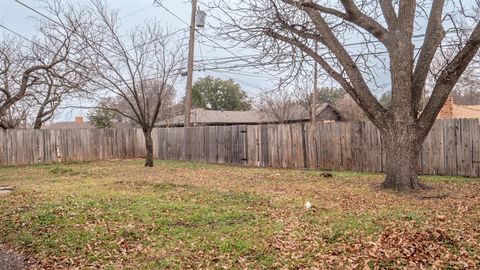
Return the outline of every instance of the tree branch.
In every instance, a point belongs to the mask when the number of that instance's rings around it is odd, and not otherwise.
[[[344,20],[351,22],[364,29],[370,33],[374,36],[379,40],[384,43],[386,40],[388,32],[384,27],[373,19],[368,16],[361,11],[352,0],[340,0],[345,9],[346,13],[344,13],[335,9],[329,8],[311,1],[306,1],[300,2],[292,0],[282,0],[283,2],[292,6],[300,6],[306,8],[313,9],[319,12],[332,15]]]
[[[420,133],[423,137],[427,136],[430,129],[436,117],[440,111],[456,83],[473,58],[474,58],[480,47],[480,23],[478,23],[465,45],[462,49],[455,57],[445,68],[441,73],[433,89],[432,94],[418,121],[418,124],[420,128]]]
[[[397,21],[398,21],[396,13],[393,5],[392,0],[380,0],[379,2],[386,22],[387,22],[389,30],[391,31],[396,29],[397,27]]]
[[[294,46],[298,48],[306,53],[314,59],[325,71],[329,75],[337,81],[352,97],[357,104],[364,110],[371,121],[377,124],[381,127],[386,127],[384,120],[386,120],[382,117],[370,107],[365,105],[369,103],[364,103],[364,98],[360,97],[365,94],[364,92],[360,94],[358,92],[358,88],[354,88],[351,83],[338,72],[334,69],[319,55],[316,52],[299,41],[282,35],[270,30],[266,30],[265,34],[277,39],[281,40]],[[377,103],[379,102],[372,96]],[[382,111],[386,112],[382,107]],[[379,103],[380,108],[382,106]]]
[[[397,29],[401,32],[405,34],[407,39],[410,41],[413,35],[416,7],[416,1],[414,0],[400,0],[399,4],[398,21]]]
[[[362,75],[358,67],[349,54],[332,32],[331,28],[323,18],[320,13],[312,9],[306,9],[307,13],[321,34],[324,40],[324,43],[333,54],[334,54],[345,70],[355,90],[356,95],[358,98],[359,103],[364,103],[363,107],[371,120],[381,128],[386,127],[385,123],[387,112],[371,92]]]
[[[444,2],[444,0],[437,0],[433,2],[426,31],[426,37],[425,37],[413,75],[412,92],[414,108],[415,112],[418,112],[420,101],[425,87],[425,83],[427,78],[429,69],[436,52],[442,41],[445,36],[445,32],[441,24]]]

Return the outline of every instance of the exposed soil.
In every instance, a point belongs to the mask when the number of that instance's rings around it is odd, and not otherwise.
[[[10,249],[0,244],[0,270],[19,270],[28,269],[31,264],[25,256]]]

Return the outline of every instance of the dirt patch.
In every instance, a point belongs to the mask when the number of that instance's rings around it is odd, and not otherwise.
[[[4,246],[0,244],[0,270],[13,270],[28,269],[29,264],[31,267],[31,264],[25,256],[13,250],[9,249]]]

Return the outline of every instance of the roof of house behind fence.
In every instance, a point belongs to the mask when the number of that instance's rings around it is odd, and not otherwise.
[[[42,126],[42,129],[80,129],[95,128],[91,122],[85,121],[84,121],[83,117],[75,117],[75,121],[69,122],[56,122]],[[114,129],[115,128],[127,128],[131,127],[131,125],[126,123],[118,122],[113,122]]]
[[[258,110],[246,111],[223,111],[217,110],[193,109],[191,113],[191,119],[192,123],[199,124],[221,125],[230,124],[248,124],[271,123],[278,123],[279,121],[273,114],[263,111]],[[288,122],[303,121],[308,121],[310,118],[309,112],[303,107],[297,104],[294,108],[293,106],[287,120]],[[165,121],[160,125],[164,126],[183,126],[184,122],[184,115],[178,115]],[[327,109],[331,109],[337,113],[339,112],[329,104],[326,103],[322,104],[318,104],[317,113],[319,115]]]
[[[453,108],[453,117],[456,118],[479,118],[480,120],[480,105],[455,105],[454,103]]]

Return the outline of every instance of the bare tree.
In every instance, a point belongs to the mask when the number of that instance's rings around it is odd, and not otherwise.
[[[89,80],[90,70],[86,65],[86,46],[79,38],[77,32],[80,25],[85,26],[86,22],[82,17],[77,20],[67,20],[71,17],[59,11],[71,10],[72,6],[59,0],[42,0],[46,10],[62,23],[46,18],[34,19],[39,31],[37,38],[28,39],[24,37],[20,40],[7,37],[3,37],[0,46],[0,59],[2,63],[0,70],[1,77],[0,82],[0,120],[14,105],[16,110],[11,110],[10,114],[14,111],[19,112],[20,108],[25,108],[21,114],[23,119],[26,113],[30,114],[25,118],[33,118],[33,127],[37,129],[41,128],[42,124],[51,119],[61,103],[72,93],[78,91]],[[11,127],[13,125],[3,125]],[[19,102],[23,104],[15,104]]]
[[[90,48],[95,77],[92,81],[97,89],[91,90],[102,108],[107,108],[130,120],[142,128],[145,137],[146,157],[145,166],[153,167],[153,143],[151,133],[159,118],[162,106],[166,101],[166,93],[170,91],[180,75],[180,71],[184,61],[184,46],[155,21],[149,22],[137,27],[129,34],[125,36],[120,30],[120,22],[116,12],[111,10],[101,1],[91,0],[90,13],[95,21],[95,26],[82,31],[83,38]],[[112,104],[118,104],[119,99],[124,106],[112,106]]]
[[[343,119],[343,120],[348,121],[364,121],[368,120],[368,119],[363,111],[355,102],[349,95],[345,95],[338,100],[337,100],[335,104],[335,108],[340,112]]]
[[[437,115],[460,77],[480,47],[480,16],[478,0],[470,2],[468,6],[460,0],[447,3],[443,0],[427,1],[402,0],[398,1],[364,1],[342,0],[338,1],[304,0],[244,0],[236,2],[217,0],[215,6],[221,14],[222,26],[219,30],[223,36],[262,49],[271,60],[278,62],[290,59],[290,63],[303,62],[307,59],[314,59],[323,70],[341,85],[375,125],[379,128],[387,151],[386,178],[382,186],[406,192],[426,187],[419,182],[416,165],[421,145],[432,127]],[[433,58],[442,48],[447,33],[454,33],[455,45],[451,56],[443,67],[436,71],[436,81],[424,110],[420,111],[419,106]],[[383,66],[390,76],[391,106],[387,109],[379,103],[372,90],[379,81],[379,70]],[[460,38],[459,32],[468,33],[466,39]],[[316,42],[320,47],[317,54],[314,49]]]
[[[454,98],[454,103],[461,105],[473,105],[480,104],[480,54],[477,53],[463,73],[454,87],[450,95]],[[448,40],[450,46],[445,46],[435,56],[431,65],[433,70],[441,70],[449,63],[449,59],[451,59],[455,53],[455,49],[451,49],[456,46],[453,39]],[[420,103],[424,107],[428,101],[428,97],[431,93],[434,88],[439,75],[438,73],[431,73],[427,79],[425,96]],[[459,39],[466,39],[464,31],[459,34]]]
[[[285,89],[280,89],[275,91],[269,92],[263,96],[258,106],[260,111],[264,112],[268,118],[272,117],[281,123],[285,123],[289,121],[295,113],[295,109],[296,109],[298,105],[290,92]]]
[[[135,118],[135,114],[131,107],[125,99],[121,97],[118,97],[110,100],[101,101],[103,102],[99,105],[105,108],[116,108],[123,113],[122,114],[116,113],[114,114],[114,118],[124,123],[128,123],[134,126],[139,126],[137,122],[132,120],[132,118]],[[154,126],[159,126],[160,123],[168,118],[175,116],[171,114],[172,106],[174,106],[175,99],[176,95],[176,89],[172,86],[167,86],[161,94],[161,98],[162,102],[158,114],[157,119]],[[154,80],[150,80],[145,83],[145,89],[147,100],[155,100],[157,95],[157,90],[162,82],[152,81]],[[156,113],[153,111],[155,107],[150,107],[150,114]],[[126,114],[128,117],[123,116]]]
[[[472,61],[472,64],[467,69],[459,80],[452,93],[455,103],[461,105],[480,105],[480,59],[476,59],[476,61]]]
[[[294,98],[295,103],[301,106],[308,114],[308,115],[312,116],[313,106],[313,95],[314,87],[310,77],[303,78],[303,75],[301,78],[297,78],[295,89],[291,94]],[[319,102],[318,94],[319,90],[317,88],[316,98],[316,102],[315,102],[317,106],[324,102]]]
[[[79,95],[85,81],[82,79],[78,81],[68,81],[68,75],[64,74],[60,77],[54,78],[49,73],[45,74],[41,84],[33,88],[30,100],[31,106],[34,110],[33,119],[33,129],[40,129],[45,123],[53,118],[56,112],[58,112],[60,105],[68,101]]]
[[[53,1],[46,1],[46,11],[60,21],[65,23],[57,23],[46,19],[38,20],[39,30],[41,34],[41,41],[42,46],[37,46],[33,48],[33,53],[36,59],[40,59],[52,53],[51,48],[56,48],[62,45],[65,45],[67,57],[48,72],[44,72],[40,75],[39,84],[32,88],[31,95],[34,102],[33,107],[36,108],[33,124],[33,129],[40,129],[44,123],[53,118],[60,105],[73,98],[78,96],[80,92],[88,83],[92,78],[93,74],[87,50],[88,48],[79,35],[80,25],[85,25],[86,21],[84,18],[77,20],[69,20],[72,7],[58,0]],[[66,13],[61,12],[66,9]]]
[[[68,47],[67,42],[64,42],[57,47],[49,49],[53,53],[40,57],[36,57],[32,54],[32,50],[37,45],[27,45],[15,39],[7,37],[3,37],[0,44],[0,119],[3,119],[12,106],[32,93],[28,90],[42,83],[40,79],[42,74],[48,73],[52,73],[56,66],[67,59],[68,53]],[[4,128],[9,125],[1,125]]]

